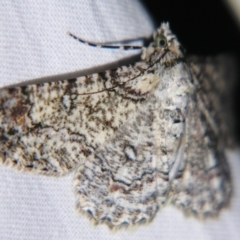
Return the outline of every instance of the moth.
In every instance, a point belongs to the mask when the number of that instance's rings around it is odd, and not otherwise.
[[[150,221],[163,206],[170,202],[186,214],[201,218],[217,216],[220,211],[229,204],[232,192],[231,174],[224,151],[231,138],[228,126],[228,99],[231,88],[229,77],[231,63],[221,56],[214,58],[186,57],[183,48],[171,30],[168,23],[162,23],[153,35],[153,41],[147,48],[142,48],[141,61],[114,69],[73,79],[4,89],[0,90],[0,162],[18,170],[51,176],[61,176],[75,170],[73,185],[76,198],[76,208],[78,212],[87,214],[95,223],[107,223],[108,227],[130,226]],[[139,47],[126,46],[121,49],[139,49]]]

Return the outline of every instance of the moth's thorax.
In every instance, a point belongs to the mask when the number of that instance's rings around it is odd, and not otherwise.
[[[154,92],[155,96],[162,101],[166,100],[167,99],[172,99],[171,101],[175,102],[178,106],[179,107],[182,105],[186,104],[183,100],[184,98],[185,100],[187,96],[193,92],[194,88],[192,84],[191,83],[191,76],[187,64],[183,62],[181,62],[171,67],[167,67],[163,66],[159,63],[156,71],[159,78],[159,83]]]

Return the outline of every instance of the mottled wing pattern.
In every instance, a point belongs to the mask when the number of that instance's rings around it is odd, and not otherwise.
[[[196,88],[198,105],[198,109],[204,114],[212,128],[219,137],[221,141],[224,141],[225,147],[234,145],[236,141],[235,132],[235,128],[236,130],[233,114],[234,88],[236,85],[237,74],[236,59],[229,55],[220,55],[216,57],[201,57],[193,56],[188,58],[188,63],[193,75],[193,81]]]
[[[192,214],[200,218],[211,216],[216,216],[222,208],[228,206],[232,191],[230,171],[224,151],[227,143],[231,142],[232,136],[226,123],[229,116],[227,114],[232,110],[230,107],[232,85],[234,81],[234,75],[229,74],[226,82],[226,74],[230,69],[229,61],[233,63],[228,57],[221,56],[216,58],[191,58],[190,65],[192,70],[194,83],[196,87],[196,91],[193,96],[189,99],[188,110],[188,115],[186,119],[186,147],[184,157],[185,168],[179,174],[177,178],[173,180],[171,188],[172,202],[188,214]]]
[[[145,80],[145,74],[152,67],[147,63],[143,62],[142,64],[136,63],[135,65],[124,67],[102,73],[85,76],[75,79],[22,87],[17,87],[9,89],[2,89],[0,92],[0,162],[13,166],[20,170],[24,170],[31,171],[48,175],[60,175],[67,172],[84,161],[120,127],[127,119],[132,117],[136,108],[136,104],[141,100],[144,100],[156,81],[149,77]],[[131,87],[127,86],[129,81],[131,81]],[[127,75],[125,68],[128,68]]]
[[[124,124],[108,142],[95,153],[94,157],[92,157],[79,168],[75,177],[74,184],[77,200],[77,210],[82,213],[85,213],[97,223],[102,222],[107,222],[110,227],[126,225],[132,225],[151,220],[155,215],[158,209],[161,208],[167,199],[170,183],[168,177],[172,162],[174,162],[177,154],[181,138],[181,134],[184,130],[184,120],[179,110],[172,110],[170,105],[165,108],[158,99],[152,96],[137,109],[135,116]],[[176,133],[181,133],[177,136],[176,137]]]
[[[140,62],[101,73],[86,76],[75,79],[0,90],[0,162],[13,166],[20,170],[25,170],[48,175],[61,175],[76,167],[77,171],[74,178],[74,188],[77,199],[77,211],[88,214],[96,223],[105,222],[110,226],[132,225],[151,220],[165,203],[170,201],[187,213],[191,213],[199,217],[212,216],[217,214],[219,210],[228,204],[232,190],[230,172],[223,149],[226,143],[231,142],[231,133],[227,128],[229,105],[227,101],[232,84],[225,83],[229,69],[222,58],[214,59],[192,58],[186,61],[182,48],[176,37],[171,31],[168,24],[164,23],[153,35],[153,41],[148,47],[143,49]]]
[[[174,36],[169,30],[168,25],[163,24],[162,28],[158,30],[159,38],[156,39],[156,45],[163,45],[164,47],[153,48],[154,52],[150,47],[146,53],[147,58],[156,60],[153,71],[148,72],[149,76],[154,73],[155,78],[149,81],[158,80],[153,85],[152,91],[146,96],[146,100],[137,105],[135,114],[118,129],[113,136],[106,141],[84,164],[79,167],[75,176],[74,185],[77,201],[77,211],[87,213],[96,223],[107,222],[110,227],[113,227],[125,225],[129,226],[139,223],[151,220],[155,215],[158,209],[162,207],[167,201],[170,184],[169,178],[174,178],[177,173],[178,168],[182,165],[181,161],[184,148],[183,143],[185,128],[185,120],[189,95],[193,89],[188,68],[179,49],[179,44]],[[132,81],[128,83],[129,89],[136,89],[136,84]],[[165,44],[169,44],[173,53],[165,50]],[[141,86],[146,89],[148,85]]]
[[[228,205],[232,191],[230,171],[224,154],[225,141],[221,134],[228,134],[225,124],[225,118],[222,112],[220,97],[217,93],[220,89],[215,78],[221,79],[223,72],[218,71],[219,75],[212,79],[210,73],[205,73],[200,64],[195,62],[195,66],[201,68],[202,74],[197,76],[198,83],[196,83],[196,72],[192,72],[192,79],[196,89],[187,97],[186,113],[183,108],[176,108],[177,104],[168,92],[168,98],[160,100],[165,91],[159,93],[160,99],[156,100],[153,95],[149,95],[146,102],[137,106],[134,116],[121,127],[93,156],[79,168],[75,177],[74,184],[77,200],[77,211],[86,213],[96,222],[107,222],[111,227],[125,225],[131,225],[151,220],[159,209],[169,200],[176,206],[183,209],[186,213],[195,215],[200,218],[217,215],[222,208]],[[217,59],[212,61],[213,67],[207,58],[209,69],[220,67]],[[174,67],[165,69],[164,73],[170,72],[168,81],[170,82],[172,72],[178,69]],[[223,87],[221,95],[225,94],[224,89],[227,93],[227,88]],[[166,85],[162,77],[161,86]],[[175,90],[172,82],[171,91]],[[171,171],[175,172],[171,178]],[[178,165],[174,171],[174,165]],[[183,94],[180,99],[184,100]],[[209,98],[203,95],[208,94]],[[179,84],[176,88],[181,88]],[[175,163],[179,160],[179,165]]]

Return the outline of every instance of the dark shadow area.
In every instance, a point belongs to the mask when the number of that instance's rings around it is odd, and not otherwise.
[[[187,51],[188,54],[207,56],[215,55],[223,53],[229,53],[234,55],[238,60],[238,68],[240,74],[240,28],[235,21],[235,20],[225,3],[219,0],[200,0],[196,1],[190,0],[141,0],[150,14],[153,18],[156,27],[159,27],[160,23],[166,21],[170,23],[171,28]],[[240,113],[239,109],[240,101],[240,76],[239,74],[237,85],[233,94],[234,104],[234,111],[236,118],[236,122],[240,122]],[[236,124],[236,128],[238,139],[240,141],[240,126]]]

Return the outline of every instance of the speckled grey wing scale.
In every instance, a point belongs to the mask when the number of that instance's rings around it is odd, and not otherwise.
[[[232,146],[234,139],[233,128],[234,122],[231,111],[233,107],[231,100],[234,84],[236,77],[235,62],[233,58],[229,56],[220,56],[215,58],[210,58],[192,57],[188,59],[189,65],[191,69],[193,81],[196,87],[195,94],[189,99],[188,110],[188,116],[186,120],[186,130],[188,138],[183,159],[185,166],[180,176],[172,181],[171,201],[188,214],[193,214],[200,218],[208,216],[217,216],[220,209],[228,205],[232,192],[230,170],[226,160],[226,157],[224,152],[227,146]]]
[[[155,215],[157,211],[166,201],[170,185],[168,176],[172,164],[179,149],[179,144],[184,127],[183,118],[179,110],[168,110],[160,108],[161,104],[153,97],[149,97],[147,102],[141,105],[133,118],[127,121],[106,144],[95,152],[95,155],[80,167],[76,174],[74,183],[77,199],[77,209],[81,212],[86,212],[98,222],[105,220],[111,225],[120,225],[125,224],[132,225],[139,222],[151,220]],[[167,132],[162,129],[164,125],[169,125]],[[177,132],[180,135],[176,136]]]
[[[230,201],[231,189],[230,174],[223,149],[225,143],[221,136],[228,136],[225,119],[217,93],[220,89],[208,87],[212,84],[211,73],[199,76],[199,72],[209,72],[209,66],[216,66],[204,60],[200,63],[195,59],[186,60],[179,43],[167,24],[163,24],[154,34],[153,41],[148,48],[144,48],[141,56],[142,60],[134,64],[105,72],[63,81],[0,90],[0,162],[21,170],[48,175],[58,176],[77,168],[74,180],[74,188],[77,200],[77,210],[90,216],[96,223],[105,222],[111,227],[125,225],[132,225],[153,219],[158,209],[168,202],[171,202],[186,212],[200,217],[216,215]],[[220,73],[213,78],[220,78],[224,75]],[[206,70],[200,67],[207,65]]]
[[[169,202],[181,209],[187,214],[202,218],[217,216],[220,210],[228,205],[232,191],[230,171],[226,159],[224,150],[230,141],[230,133],[224,124],[229,116],[225,115],[223,109],[227,110],[230,106],[225,102],[225,109],[222,103],[222,96],[230,97],[232,87],[224,85],[226,68],[224,69],[231,59],[224,57],[219,57],[214,59],[192,58],[188,59],[188,63],[191,67],[191,79],[199,77],[193,81],[196,88],[187,99],[185,108],[175,108],[177,103],[172,98],[155,102],[155,98],[148,97],[148,101],[138,110],[135,118],[119,129],[110,141],[96,152],[95,157],[80,167],[76,175],[74,184],[77,198],[77,209],[81,212],[85,212],[97,222],[106,221],[110,226],[131,225],[151,220],[160,208]],[[181,96],[182,102],[185,97]],[[182,72],[181,77],[185,78]],[[217,71],[220,67],[221,71]]]
[[[21,170],[25,170],[50,175],[60,175],[69,171],[74,167],[82,163],[101,145],[110,137],[113,135],[116,129],[132,116],[137,106],[137,100],[129,101],[128,96],[134,93],[136,89],[128,87],[123,83],[132,78],[133,79],[148,68],[148,65],[140,66],[137,64],[131,68],[132,72],[126,78],[123,69],[112,70],[102,74],[95,74],[74,79],[15,88],[1,90],[0,95],[0,100],[1,108],[0,113],[1,129],[1,160],[4,164],[11,165]],[[145,94],[146,88],[141,92],[137,92],[136,98],[141,98],[141,94]],[[120,94],[115,94],[117,90]]]
[[[172,203],[183,210],[187,214],[194,215],[199,218],[205,218],[209,216],[213,217],[219,215],[219,210],[228,205],[232,191],[230,171],[224,151],[226,145],[219,139],[221,136],[217,134],[212,127],[210,122],[208,122],[204,113],[199,110],[197,97],[189,100],[188,109],[188,117],[186,120],[186,129],[187,139],[183,159],[184,167],[179,172],[177,178],[172,180],[170,198]]]

